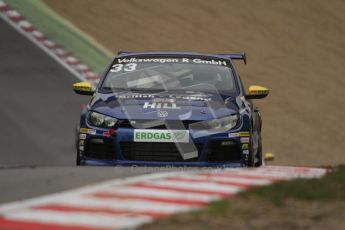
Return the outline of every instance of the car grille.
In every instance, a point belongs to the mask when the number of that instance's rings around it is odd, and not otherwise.
[[[140,142],[121,142],[120,144],[121,150],[123,155],[126,160],[139,161],[148,161],[171,162],[190,162],[197,161],[199,157],[185,160],[184,161],[175,143],[162,143]],[[203,145],[204,144],[195,144],[198,151],[198,156],[200,155]],[[187,143],[181,143],[181,145],[189,145],[188,147],[192,146]],[[183,146],[186,147],[188,146]]]
[[[242,156],[240,146],[234,141],[217,141],[215,142],[211,142],[209,146],[209,151],[208,155],[207,160],[211,162],[235,161],[240,161]],[[226,145],[222,145],[222,143],[226,143]]]
[[[86,143],[84,154],[87,157],[97,159],[108,160],[112,160],[116,159],[116,156],[113,145],[111,140],[91,139]]]
[[[120,127],[121,128],[137,128],[142,129],[140,128],[149,129],[167,129],[166,125],[163,123],[162,125],[162,120],[140,120],[136,119],[138,120],[119,120],[116,125],[116,128]],[[170,129],[182,129],[181,124],[182,123],[184,128],[187,129],[189,128],[189,125],[199,121],[189,120],[182,120],[184,121],[178,120],[167,120]]]

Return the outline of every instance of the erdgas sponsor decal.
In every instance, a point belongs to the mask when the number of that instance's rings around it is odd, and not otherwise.
[[[134,141],[137,142],[169,142],[188,143],[189,141],[189,131],[187,130],[157,130],[139,129],[135,129],[134,132]]]

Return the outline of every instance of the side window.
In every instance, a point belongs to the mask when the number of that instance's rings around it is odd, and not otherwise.
[[[247,93],[243,85],[240,75],[238,73],[238,77],[240,85],[241,91],[244,93],[242,94],[246,94]]]

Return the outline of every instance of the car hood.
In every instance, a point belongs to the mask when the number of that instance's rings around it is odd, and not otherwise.
[[[203,120],[208,120],[238,113],[239,109],[239,104],[236,99],[230,96],[223,96],[217,93],[209,93],[190,91],[186,91],[182,92],[166,92],[157,94],[147,93],[114,93],[108,94],[96,93],[89,105],[89,109],[106,115],[120,119],[135,119],[154,120],[158,119],[173,120],[192,120],[196,121]]]

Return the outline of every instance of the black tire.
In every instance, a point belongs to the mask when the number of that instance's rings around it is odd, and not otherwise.
[[[258,146],[257,153],[255,154],[254,152],[252,139],[251,137],[250,140],[249,154],[248,159],[248,167],[259,167],[263,165],[262,145],[261,138],[261,134],[260,134]],[[250,136],[252,137],[252,135]]]
[[[259,167],[263,165],[263,159],[262,150],[262,146],[261,137],[260,137],[258,149],[256,156],[254,159],[254,163],[255,161],[254,165],[255,167]],[[255,160],[255,159],[257,159],[256,163]]]
[[[254,167],[254,161],[255,157],[254,159],[253,146],[252,139],[252,135],[250,135],[250,141],[249,148],[248,163],[248,167]]]
[[[81,160],[79,150],[77,150],[76,164],[78,166],[82,165],[81,164]]]
[[[79,149],[79,123],[76,128],[75,142],[76,156],[76,164],[78,167],[81,163],[81,161]]]

